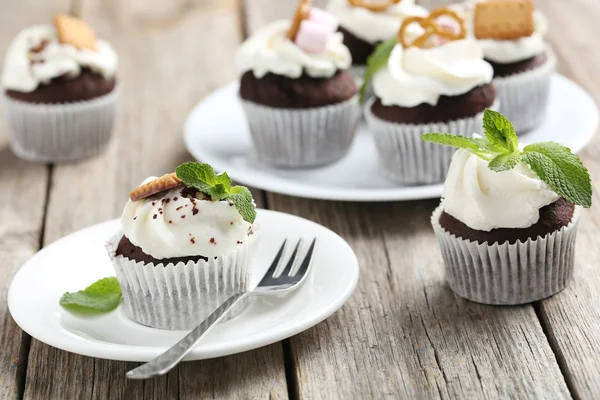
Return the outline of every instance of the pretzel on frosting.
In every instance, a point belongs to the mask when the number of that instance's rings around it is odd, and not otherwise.
[[[303,20],[307,19],[309,16],[311,8],[311,0],[300,0],[299,4],[296,10],[293,18],[292,23],[286,35],[290,40],[294,41],[300,29],[300,26]]]
[[[414,46],[421,48],[425,48],[428,39],[435,35],[450,40],[450,41],[464,39],[466,36],[466,27],[463,19],[454,11],[446,7],[442,7],[432,11],[429,16],[425,18],[416,16],[410,17],[404,20],[398,34],[398,40],[405,49],[409,47]],[[453,31],[446,30],[438,24],[437,19],[443,16],[449,17],[459,24],[460,31],[457,33]],[[417,23],[426,31],[409,44],[407,34],[407,27],[413,23]]]
[[[381,12],[386,10],[390,7],[396,4],[400,3],[401,0],[384,0],[376,2],[372,2],[368,0],[348,0],[349,4],[355,7],[359,7],[367,9],[374,12]]]

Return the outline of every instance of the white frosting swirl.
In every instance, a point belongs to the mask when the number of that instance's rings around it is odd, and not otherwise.
[[[6,55],[2,80],[2,84],[5,89],[10,89],[22,92],[32,92],[41,84],[49,83],[51,79],[64,75],[75,77],[80,74],[82,67],[87,67],[108,79],[116,74],[118,63],[118,57],[116,53],[108,42],[101,40],[96,41],[97,51],[81,50],[69,45],[59,43],[55,29],[52,25],[41,25],[28,28],[20,32],[11,44]],[[30,53],[31,49],[39,46],[43,41],[48,43],[40,52]]]
[[[452,96],[463,94],[480,85],[490,83],[493,76],[493,70],[490,64],[484,61],[482,52],[476,41],[468,39],[449,42],[441,46],[427,49],[412,47],[405,49],[400,45],[395,46],[389,59],[387,68],[382,69],[374,76],[373,85],[375,93],[381,100],[383,104],[388,106],[395,105],[405,107],[414,107],[423,103],[436,105],[441,95]]]
[[[381,12],[376,12],[360,7],[355,7],[349,4],[348,0],[330,0],[328,7],[328,11],[335,15],[338,19],[341,26],[354,35],[363,40],[374,44],[389,39],[397,34],[404,19],[411,16],[416,16],[425,17],[430,13],[423,7],[415,4],[415,0],[403,0],[399,3],[390,7],[386,10]],[[408,32],[421,29],[415,24],[410,26]]]
[[[124,235],[135,245],[154,258],[160,259],[201,255],[207,257],[219,256],[229,253],[246,242],[252,225],[245,221],[233,205],[225,200],[216,202],[181,196],[181,189],[173,189],[159,198],[153,197],[134,202],[129,200],[124,209],[121,219]],[[155,178],[151,176],[145,183]]]
[[[500,172],[494,172],[488,168],[488,162],[463,149],[457,151],[453,157],[444,186],[442,204],[444,211],[473,229],[484,231],[500,228],[528,228],[539,221],[539,209],[558,200],[559,196],[555,193],[524,163],[520,163],[512,170]]]
[[[244,42],[236,55],[236,65],[239,71],[243,73],[251,70],[258,79],[270,72],[278,75],[282,75],[292,79],[300,77],[304,72],[314,78],[330,78],[340,69],[344,70],[349,68],[351,64],[351,56],[348,49],[343,43],[343,36],[339,32],[330,36],[325,53],[307,53],[285,36],[290,26],[290,20],[278,20],[268,25]]]

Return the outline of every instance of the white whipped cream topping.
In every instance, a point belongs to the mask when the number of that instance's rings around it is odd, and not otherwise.
[[[290,20],[278,20],[268,25],[244,42],[236,54],[236,65],[241,74],[251,70],[258,79],[270,72],[278,75],[282,75],[292,79],[301,77],[304,69],[305,73],[314,78],[330,78],[340,69],[344,70],[349,68],[351,64],[351,56],[348,49],[343,43],[343,37],[341,33],[334,33],[329,39],[324,53],[307,53],[285,36],[290,26]]]
[[[349,4],[348,0],[330,0],[328,7],[328,11],[335,15],[338,19],[341,26],[354,35],[363,40],[373,44],[390,39],[397,34],[404,19],[411,16],[427,17],[430,13],[423,7],[415,4],[415,0],[403,0],[399,3],[390,7],[386,10],[381,12],[376,12],[360,7],[355,7]],[[413,24],[408,28],[408,33],[418,33],[421,29],[417,24]]]
[[[472,38],[450,42],[441,46],[427,49],[412,47],[405,49],[399,44],[394,47],[388,62],[388,66],[376,73],[373,79],[373,85],[375,93],[381,100],[383,104],[388,106],[395,105],[405,107],[414,107],[423,103],[436,105],[441,95],[452,96],[463,94],[480,85],[490,83],[493,76],[493,70],[490,64],[484,61],[481,48]]]
[[[512,170],[500,172],[494,172],[488,168],[488,162],[463,149],[457,151],[453,157],[445,183],[443,192],[442,205],[446,212],[474,230],[488,231],[499,228],[528,228],[539,221],[539,209],[558,200],[559,196],[555,193],[524,163],[520,163]]]
[[[80,50],[70,45],[61,44],[58,40],[55,28],[51,25],[41,25],[28,28],[20,32],[11,44],[6,55],[2,79],[2,84],[5,89],[10,89],[22,92],[32,92],[41,84],[49,83],[51,79],[64,75],[75,77],[80,74],[82,67],[87,67],[101,75],[107,79],[112,77],[116,74],[118,63],[118,57],[116,53],[108,42],[101,40],[96,41],[97,52],[85,49]],[[30,56],[30,50],[45,41],[49,42],[43,50]]]
[[[160,259],[201,255],[207,257],[221,256],[234,250],[248,240],[248,234],[252,225],[245,221],[233,205],[226,201],[213,201],[182,197],[180,188],[165,193],[159,198],[153,197],[134,202],[129,200],[124,209],[121,219],[124,235],[135,245],[154,258]],[[156,178],[152,177],[143,182],[147,182]]]

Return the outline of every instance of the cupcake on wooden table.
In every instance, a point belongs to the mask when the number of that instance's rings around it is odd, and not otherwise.
[[[67,15],[56,15],[53,25],[41,25],[28,28],[19,33],[10,46],[5,58],[2,80],[6,117],[9,127],[12,149],[19,156],[30,161],[47,162],[72,161],[96,155],[106,147],[110,139],[118,93],[116,78],[118,56],[108,42],[96,39],[94,31],[83,21]]]
[[[312,167],[334,162],[346,154],[352,144],[360,114],[356,84],[352,76],[346,72],[352,61],[347,47],[342,43],[342,34],[337,31],[337,22],[331,14],[311,6],[310,1],[302,0],[292,21],[284,20],[275,21],[262,29],[246,41],[239,50],[236,59],[238,68],[242,75],[240,85],[240,95],[259,160],[274,166],[287,167]]]
[[[500,109],[512,122],[518,134],[524,133],[538,126],[545,119],[549,95],[550,78],[555,69],[556,62],[554,54],[544,40],[547,30],[547,21],[541,13],[534,11],[533,0],[486,0],[475,3],[473,11],[473,32],[483,50],[485,58],[494,67],[494,82],[500,102]]]
[[[158,178],[150,177],[131,193],[121,218],[122,230],[108,242],[107,247],[122,290],[126,313],[131,319],[144,325],[164,329],[191,329],[205,319],[229,297],[248,289],[253,257],[257,242],[255,203],[249,190],[241,186],[232,186],[228,174],[217,175],[209,165],[189,162],[179,166],[175,172]],[[247,302],[242,303],[228,315],[228,320],[242,311]]]
[[[492,82],[493,71],[491,66],[483,60],[483,53],[475,40],[467,38],[464,21],[452,10],[442,8],[433,11],[427,18],[413,17],[406,19],[403,23],[397,37],[380,45],[369,62],[366,77],[372,77],[374,95],[365,105],[365,115],[374,137],[383,167],[391,178],[403,184],[426,184],[443,182],[453,153],[452,149],[445,149],[419,140],[422,134],[433,131],[449,132],[455,134],[470,135],[481,130],[483,111],[494,104],[495,92]],[[416,25],[422,28],[419,35],[414,35],[409,32],[410,25]]]
[[[431,221],[440,246],[450,287],[460,296],[480,303],[509,305],[533,302],[553,295],[566,288],[573,271],[576,233],[582,207],[591,207],[592,191],[589,173],[579,159],[561,144],[550,142],[519,146],[513,126],[502,114],[487,110],[484,117],[485,137],[471,138],[439,133],[423,135],[426,141],[459,148],[453,158],[445,184],[441,204],[434,212]]]
[[[330,0],[327,10],[337,17],[340,23],[340,30],[344,35],[344,43],[349,49],[352,56],[352,71],[355,76],[362,79],[365,71],[368,58],[374,51],[377,45],[395,36],[399,29],[404,19],[414,16],[426,17],[429,12],[423,7],[416,5],[414,0]]]

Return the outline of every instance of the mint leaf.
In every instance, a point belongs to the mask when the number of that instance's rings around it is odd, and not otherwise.
[[[474,153],[484,159],[489,160],[492,158],[493,154],[492,147],[487,139],[477,138],[471,138],[463,136],[450,134],[451,133],[428,133],[422,135],[421,139],[426,142],[430,142],[443,145],[462,149],[466,149]]]
[[[512,124],[505,116],[498,112],[488,109],[484,110],[483,125],[487,139],[496,147],[501,147],[504,151],[513,153],[512,152],[518,150],[518,139]]]
[[[255,206],[252,195],[249,189],[243,186],[235,186],[231,188],[229,198],[232,202],[243,219],[249,223],[253,223],[257,215],[256,213]]]
[[[530,167],[539,177],[543,181],[556,193],[572,203],[588,208],[592,206],[592,189],[590,176],[588,171],[579,158],[563,145],[553,142],[544,142],[526,146],[523,150],[521,160],[530,166]]]
[[[122,296],[119,284],[116,277],[109,277],[97,281],[82,291],[74,292],[67,292],[61,297],[60,302],[62,306],[75,311],[95,311],[106,312],[114,310],[119,305],[122,300]]]
[[[488,166],[492,171],[499,172],[510,170],[516,166],[520,160],[521,153],[518,151],[510,153],[505,153],[498,155],[490,161]]]
[[[397,39],[395,36],[379,44],[374,51],[368,58],[365,73],[363,79],[363,83],[360,89],[360,101],[364,103],[368,86],[373,77],[378,71],[386,66],[393,49],[397,43]]]

